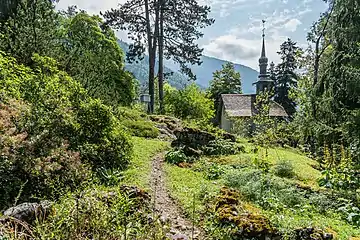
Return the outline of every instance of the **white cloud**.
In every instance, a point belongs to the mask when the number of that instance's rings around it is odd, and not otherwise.
[[[258,60],[260,56],[261,50],[261,46],[262,42],[261,38],[255,39],[250,39],[239,37],[234,36],[236,35],[224,35],[212,40],[209,44],[203,46],[204,48],[204,54],[210,56],[226,60],[233,62],[242,64],[253,68],[258,70]],[[267,55],[269,59],[269,63],[273,60],[276,64],[280,59],[277,53],[279,49],[280,44],[286,40],[287,36],[275,36],[274,38],[270,38],[266,40],[266,49]]]
[[[88,12],[92,14],[99,14],[101,10],[102,11],[108,10],[112,8],[116,8],[119,3],[123,3],[126,1],[124,0],[100,0],[102,1],[96,0],[61,0],[57,5],[58,10],[59,9],[67,9],[68,6],[75,5],[80,9],[85,10]]]
[[[294,18],[292,19],[291,19],[284,24],[284,29],[291,32],[295,32],[296,31],[298,26],[302,24],[302,22],[298,19]]]

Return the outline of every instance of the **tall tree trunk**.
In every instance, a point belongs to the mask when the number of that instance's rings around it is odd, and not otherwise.
[[[163,27],[164,21],[164,0],[159,0],[160,10],[159,24],[160,32],[158,40],[159,46],[159,59],[158,78],[159,97],[160,113],[160,114],[164,114],[164,92],[163,88],[164,84],[164,68],[163,64],[164,46],[164,41],[163,37],[164,33],[164,25]]]
[[[149,87],[150,103],[148,111],[151,115],[153,113],[154,109],[154,85],[155,65],[155,56],[153,53],[153,46],[152,41],[153,37],[151,33],[150,15],[149,8],[149,0],[145,0],[145,10],[146,26],[148,42],[149,65]]]
[[[155,88],[154,86],[155,70],[156,54],[157,44],[159,32],[159,0],[155,2],[155,26],[154,33],[151,39],[150,37],[148,42],[149,46],[149,85],[150,103],[149,112],[152,113],[154,112],[155,100]],[[150,18],[148,24],[150,25]],[[149,15],[149,12],[147,12],[147,15]],[[151,34],[151,28],[150,30],[150,36]],[[148,0],[145,1],[148,2]]]

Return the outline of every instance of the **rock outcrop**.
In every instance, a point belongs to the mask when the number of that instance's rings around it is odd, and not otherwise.
[[[46,219],[52,209],[52,203],[49,201],[43,201],[39,203],[23,203],[14,207],[7,209],[3,214],[5,218],[14,218],[20,221],[28,223],[28,224],[32,224],[35,220],[41,220],[39,221]]]

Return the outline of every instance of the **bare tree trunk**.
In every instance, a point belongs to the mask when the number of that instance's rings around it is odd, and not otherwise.
[[[154,87],[155,70],[156,54],[157,44],[159,32],[159,2],[155,0],[155,24],[154,35],[148,39],[149,49],[149,85],[150,103],[149,112],[152,113],[154,112],[155,100],[155,85]],[[150,17],[148,23],[150,31],[150,36],[151,36],[150,21]],[[149,9],[146,14],[147,14],[147,18],[149,15]],[[145,1],[148,2],[148,0]]]
[[[164,33],[164,25],[163,27],[164,21],[164,0],[159,0],[160,10],[159,24],[160,32],[158,40],[159,46],[159,63],[158,76],[159,96],[160,114],[164,114],[164,92],[163,88],[164,84],[164,68],[163,64],[164,46],[164,41],[163,37]]]
[[[149,0],[145,0],[145,12],[146,24],[148,43],[149,65],[149,87],[150,103],[148,111],[150,114],[153,113],[154,109],[154,85],[155,65],[155,56],[153,53],[153,49],[151,31],[150,17],[149,6]]]

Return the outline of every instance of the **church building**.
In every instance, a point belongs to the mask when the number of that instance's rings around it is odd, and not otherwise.
[[[265,33],[263,33],[262,38],[262,46],[261,55],[259,61],[260,73],[258,79],[254,84],[256,85],[256,94],[222,94],[220,101],[220,107],[219,111],[221,115],[219,118],[220,122],[220,128],[226,131],[231,132],[233,128],[233,120],[237,118],[249,119],[250,118],[257,114],[255,103],[257,94],[266,90],[270,89],[274,86],[274,82],[270,77],[270,75],[267,70],[268,68],[268,58],[266,57],[265,44]],[[270,106],[269,113],[270,117],[275,117],[279,118],[288,117],[288,115],[283,107],[279,104],[272,100],[270,100]]]

